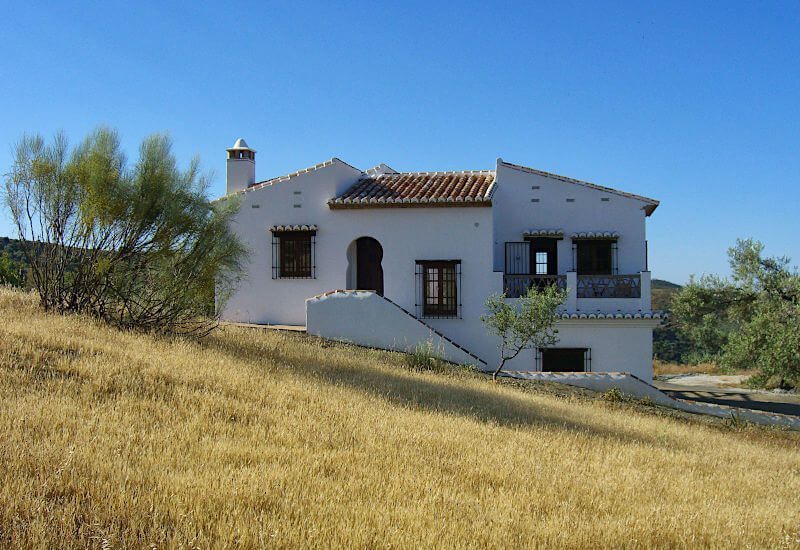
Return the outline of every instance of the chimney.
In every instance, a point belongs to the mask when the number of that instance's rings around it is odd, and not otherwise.
[[[250,148],[244,139],[238,138],[232,148],[227,149],[227,168],[226,177],[227,187],[226,194],[229,194],[246,189],[250,185],[255,184],[255,155],[256,151]]]

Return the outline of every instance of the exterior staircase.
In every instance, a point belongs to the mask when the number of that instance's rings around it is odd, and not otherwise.
[[[482,370],[487,369],[487,363],[477,355],[455,342],[389,299],[373,291],[363,290],[334,290],[306,299],[307,333],[321,337],[375,348],[406,352],[412,352],[421,344],[430,343],[437,354],[444,359],[454,363],[475,365]]]

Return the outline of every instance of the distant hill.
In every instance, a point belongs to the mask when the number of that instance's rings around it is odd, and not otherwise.
[[[0,256],[6,251],[13,261],[25,264],[25,258],[20,241],[6,237],[0,237]]]
[[[668,290],[679,290],[682,286],[665,280],[659,279],[652,279],[651,284],[651,289]]]
[[[670,302],[673,295],[682,288],[682,286],[665,280],[657,279],[653,279],[651,282],[652,308],[656,310],[668,311]]]
[[[654,329],[653,334],[653,346],[654,356],[661,360],[669,362],[684,362],[693,349],[690,342],[680,329],[672,321],[669,317],[666,323]],[[660,279],[653,279],[651,283],[652,309],[670,313],[672,297],[683,288],[681,285]]]

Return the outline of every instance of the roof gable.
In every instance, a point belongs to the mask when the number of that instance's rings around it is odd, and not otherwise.
[[[599,185],[589,182],[547,172],[528,167],[507,162],[500,158],[497,161],[498,167],[502,166],[521,171],[526,172],[568,183],[577,185],[591,189],[605,192],[637,200],[645,203],[644,208],[646,215],[650,216],[660,203],[658,200],[635,194],[622,191],[612,188]]]
[[[341,160],[335,157],[328,160],[310,167],[285,175],[254,183],[248,186],[243,192],[250,191],[290,180],[300,175],[319,170],[335,164],[339,164],[350,168],[357,173],[362,173],[360,170]]]

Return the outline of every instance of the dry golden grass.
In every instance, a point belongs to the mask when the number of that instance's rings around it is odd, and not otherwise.
[[[656,359],[653,362],[654,375],[704,374],[715,375],[732,374],[750,376],[757,374],[757,370],[742,370],[731,372],[727,371],[723,371],[713,362],[692,365],[667,362]]]
[[[702,363],[694,365],[672,363],[663,361],[657,359],[653,361],[654,375],[682,374],[720,374],[719,370],[716,364],[712,363]]]
[[[789,546],[800,536],[800,440],[795,433],[749,429],[741,432],[633,411],[611,404],[541,395],[464,373],[450,376],[404,371],[400,355],[338,345],[296,335],[227,327],[201,343],[118,332],[90,320],[40,314],[29,296],[0,289],[0,547],[148,546],[405,547]]]

